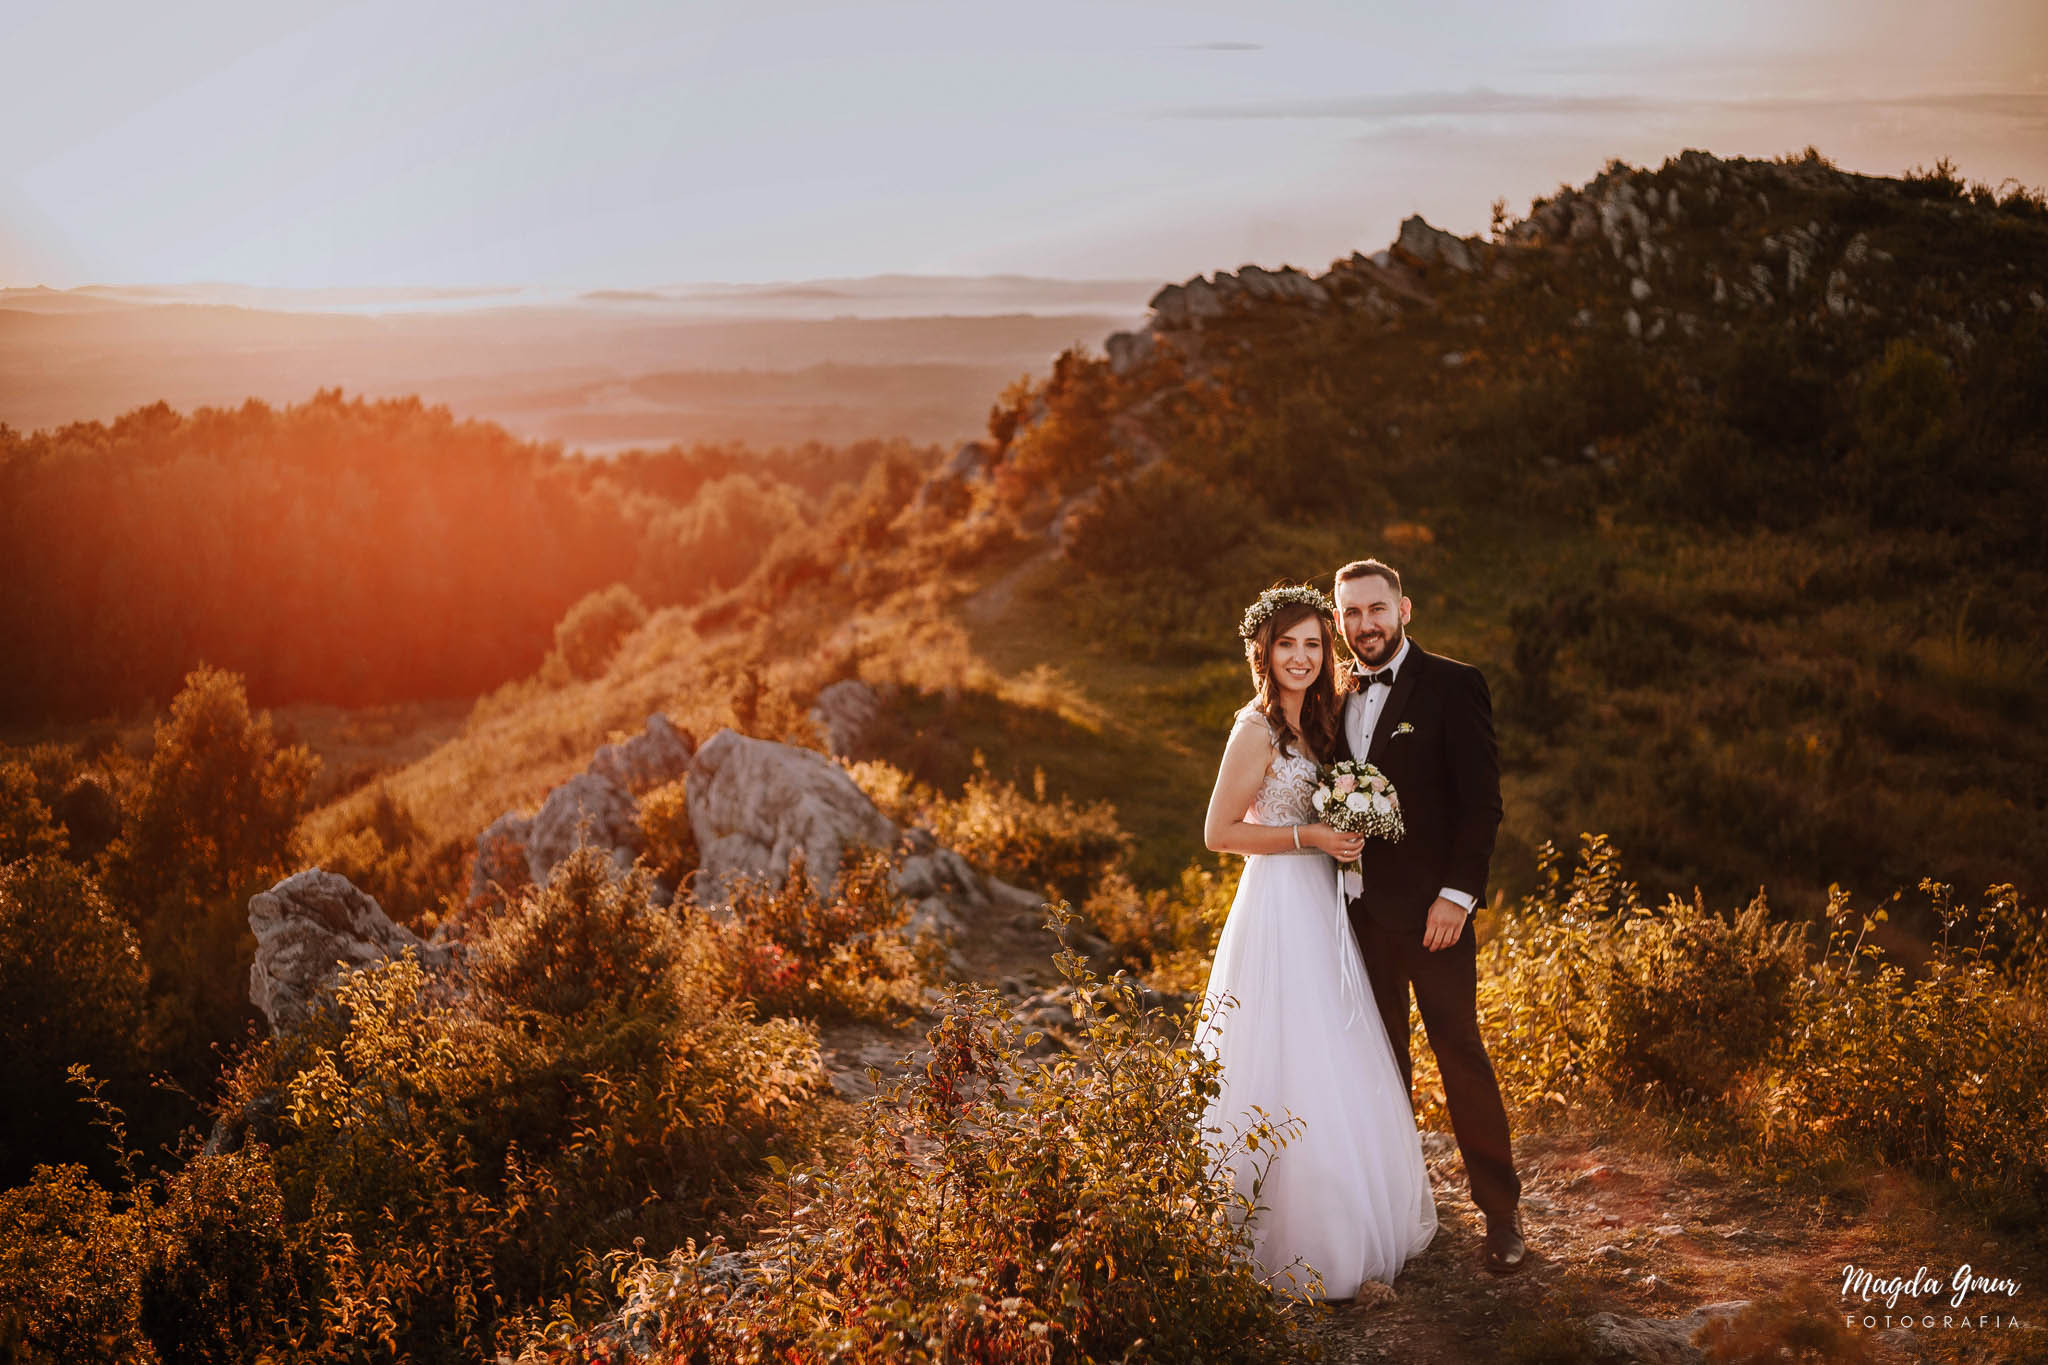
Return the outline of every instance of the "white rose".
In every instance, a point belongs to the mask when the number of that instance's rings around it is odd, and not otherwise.
[[[1345,806],[1350,810],[1364,814],[1370,810],[1370,799],[1364,791],[1354,791],[1345,798]]]
[[[1323,785],[1316,790],[1313,800],[1317,809],[1321,809],[1327,806],[1332,794],[1331,788]]]

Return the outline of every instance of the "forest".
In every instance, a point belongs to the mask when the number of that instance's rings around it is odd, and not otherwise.
[[[587,594],[620,582],[649,606],[692,603],[742,580],[766,547],[826,511],[824,502],[886,458],[922,469],[933,453],[898,441],[766,450],[705,445],[587,460],[412,400],[367,400],[328,390],[281,410],[259,402],[182,414],[159,402],[106,423],[79,423],[27,435],[0,428],[0,630],[12,644],[0,661],[0,725],[15,727],[164,706],[197,661],[236,670],[260,706],[313,699],[352,707],[418,698],[473,696],[539,666],[562,613]]]

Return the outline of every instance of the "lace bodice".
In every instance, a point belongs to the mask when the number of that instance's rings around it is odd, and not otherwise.
[[[1297,746],[1288,755],[1274,752],[1265,777],[1247,813],[1250,822],[1269,826],[1311,823],[1316,819],[1309,801],[1315,789],[1318,764]],[[1234,727],[1253,727],[1270,742],[1270,726],[1263,715],[1249,707],[1239,711]]]

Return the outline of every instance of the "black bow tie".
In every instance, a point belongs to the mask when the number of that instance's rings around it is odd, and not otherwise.
[[[1391,686],[1395,679],[1395,669],[1387,668],[1378,671],[1358,670],[1356,676],[1361,687],[1368,686],[1378,683]]]

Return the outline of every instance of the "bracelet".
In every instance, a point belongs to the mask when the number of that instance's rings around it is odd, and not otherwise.
[[[1299,834],[1299,824],[1292,825],[1293,840],[1295,849],[1299,850],[1301,846]]]

